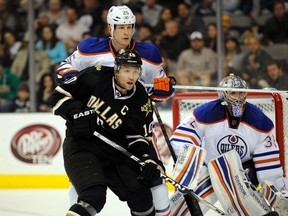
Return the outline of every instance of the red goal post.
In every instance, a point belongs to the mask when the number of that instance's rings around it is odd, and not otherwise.
[[[255,105],[259,108],[274,122],[276,139],[279,145],[280,153],[280,158],[284,171],[284,173],[288,173],[288,93],[284,93],[252,92],[248,92],[247,101]],[[181,121],[190,113],[196,108],[201,105],[217,98],[218,98],[217,92],[189,92],[185,93],[179,93],[175,94],[172,101],[173,123],[173,131]]]

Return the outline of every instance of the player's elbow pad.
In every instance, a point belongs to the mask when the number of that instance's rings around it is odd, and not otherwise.
[[[77,75],[80,72],[75,68],[66,68],[64,69],[59,69],[57,72],[57,81],[58,83],[62,83],[66,80],[72,77]]]

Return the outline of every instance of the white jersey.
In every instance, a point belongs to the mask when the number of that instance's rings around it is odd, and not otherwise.
[[[264,180],[270,180],[274,182],[277,178],[282,177],[283,173],[279,157],[279,148],[273,134],[274,128],[273,123],[263,112],[253,105],[247,102],[243,115],[238,122],[237,120],[228,121],[228,110],[221,104],[222,100],[218,99],[203,105],[195,109],[193,113],[184,120],[176,129],[170,140],[173,147],[177,155],[183,143],[190,143],[194,145],[200,146],[206,149],[207,153],[205,161],[207,163],[212,159],[234,148],[238,153],[241,159],[242,163],[252,159],[256,169],[258,181],[261,183]],[[233,129],[232,124],[236,124]]]
[[[89,37],[80,42],[76,51],[61,63],[60,67],[58,68],[57,73],[58,78],[62,76],[64,71],[70,68],[75,68],[79,71],[93,65],[98,64],[104,66],[114,67],[116,52],[113,48],[111,38],[103,38]],[[142,66],[142,73],[140,81],[147,84],[154,84],[154,78],[161,78],[166,77],[165,71],[162,66],[162,59],[159,51],[155,45],[151,43],[147,42],[146,43],[136,42],[132,40],[129,49],[133,49],[137,50],[141,57],[143,63]]]

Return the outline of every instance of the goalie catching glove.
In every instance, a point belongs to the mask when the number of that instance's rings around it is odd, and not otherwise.
[[[163,78],[155,78],[154,81],[154,86],[153,93],[151,97],[151,100],[158,102],[166,101],[167,100],[171,97],[175,90],[172,85],[175,85],[176,83],[176,79],[173,77],[165,77]]]
[[[145,162],[145,166],[141,166],[140,169],[140,174],[138,179],[144,182],[145,183],[149,183],[154,180],[155,180],[160,177],[161,177],[161,173],[165,173],[165,168],[163,164],[160,160],[152,158],[150,155],[146,154],[145,154],[141,156],[141,159]]]
[[[73,109],[71,109],[70,114],[73,120],[72,123],[72,127],[73,133],[75,136],[79,136],[87,138],[91,138],[96,128],[96,115],[95,110],[94,110],[90,108],[82,108],[83,103],[80,101],[78,101],[73,104]]]

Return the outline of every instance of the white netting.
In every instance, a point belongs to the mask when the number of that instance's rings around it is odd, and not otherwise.
[[[247,101],[255,105],[265,113],[274,123],[277,133],[276,138],[278,142],[281,147],[282,162],[285,166],[285,170],[286,176],[288,173],[288,93],[275,94],[265,93],[248,93]],[[218,97],[216,92],[197,92],[193,93],[189,92],[190,93],[184,93],[176,94],[173,100],[173,124],[174,128],[180,122],[197,107],[214,99]],[[276,124],[276,118],[278,118],[278,122]]]

